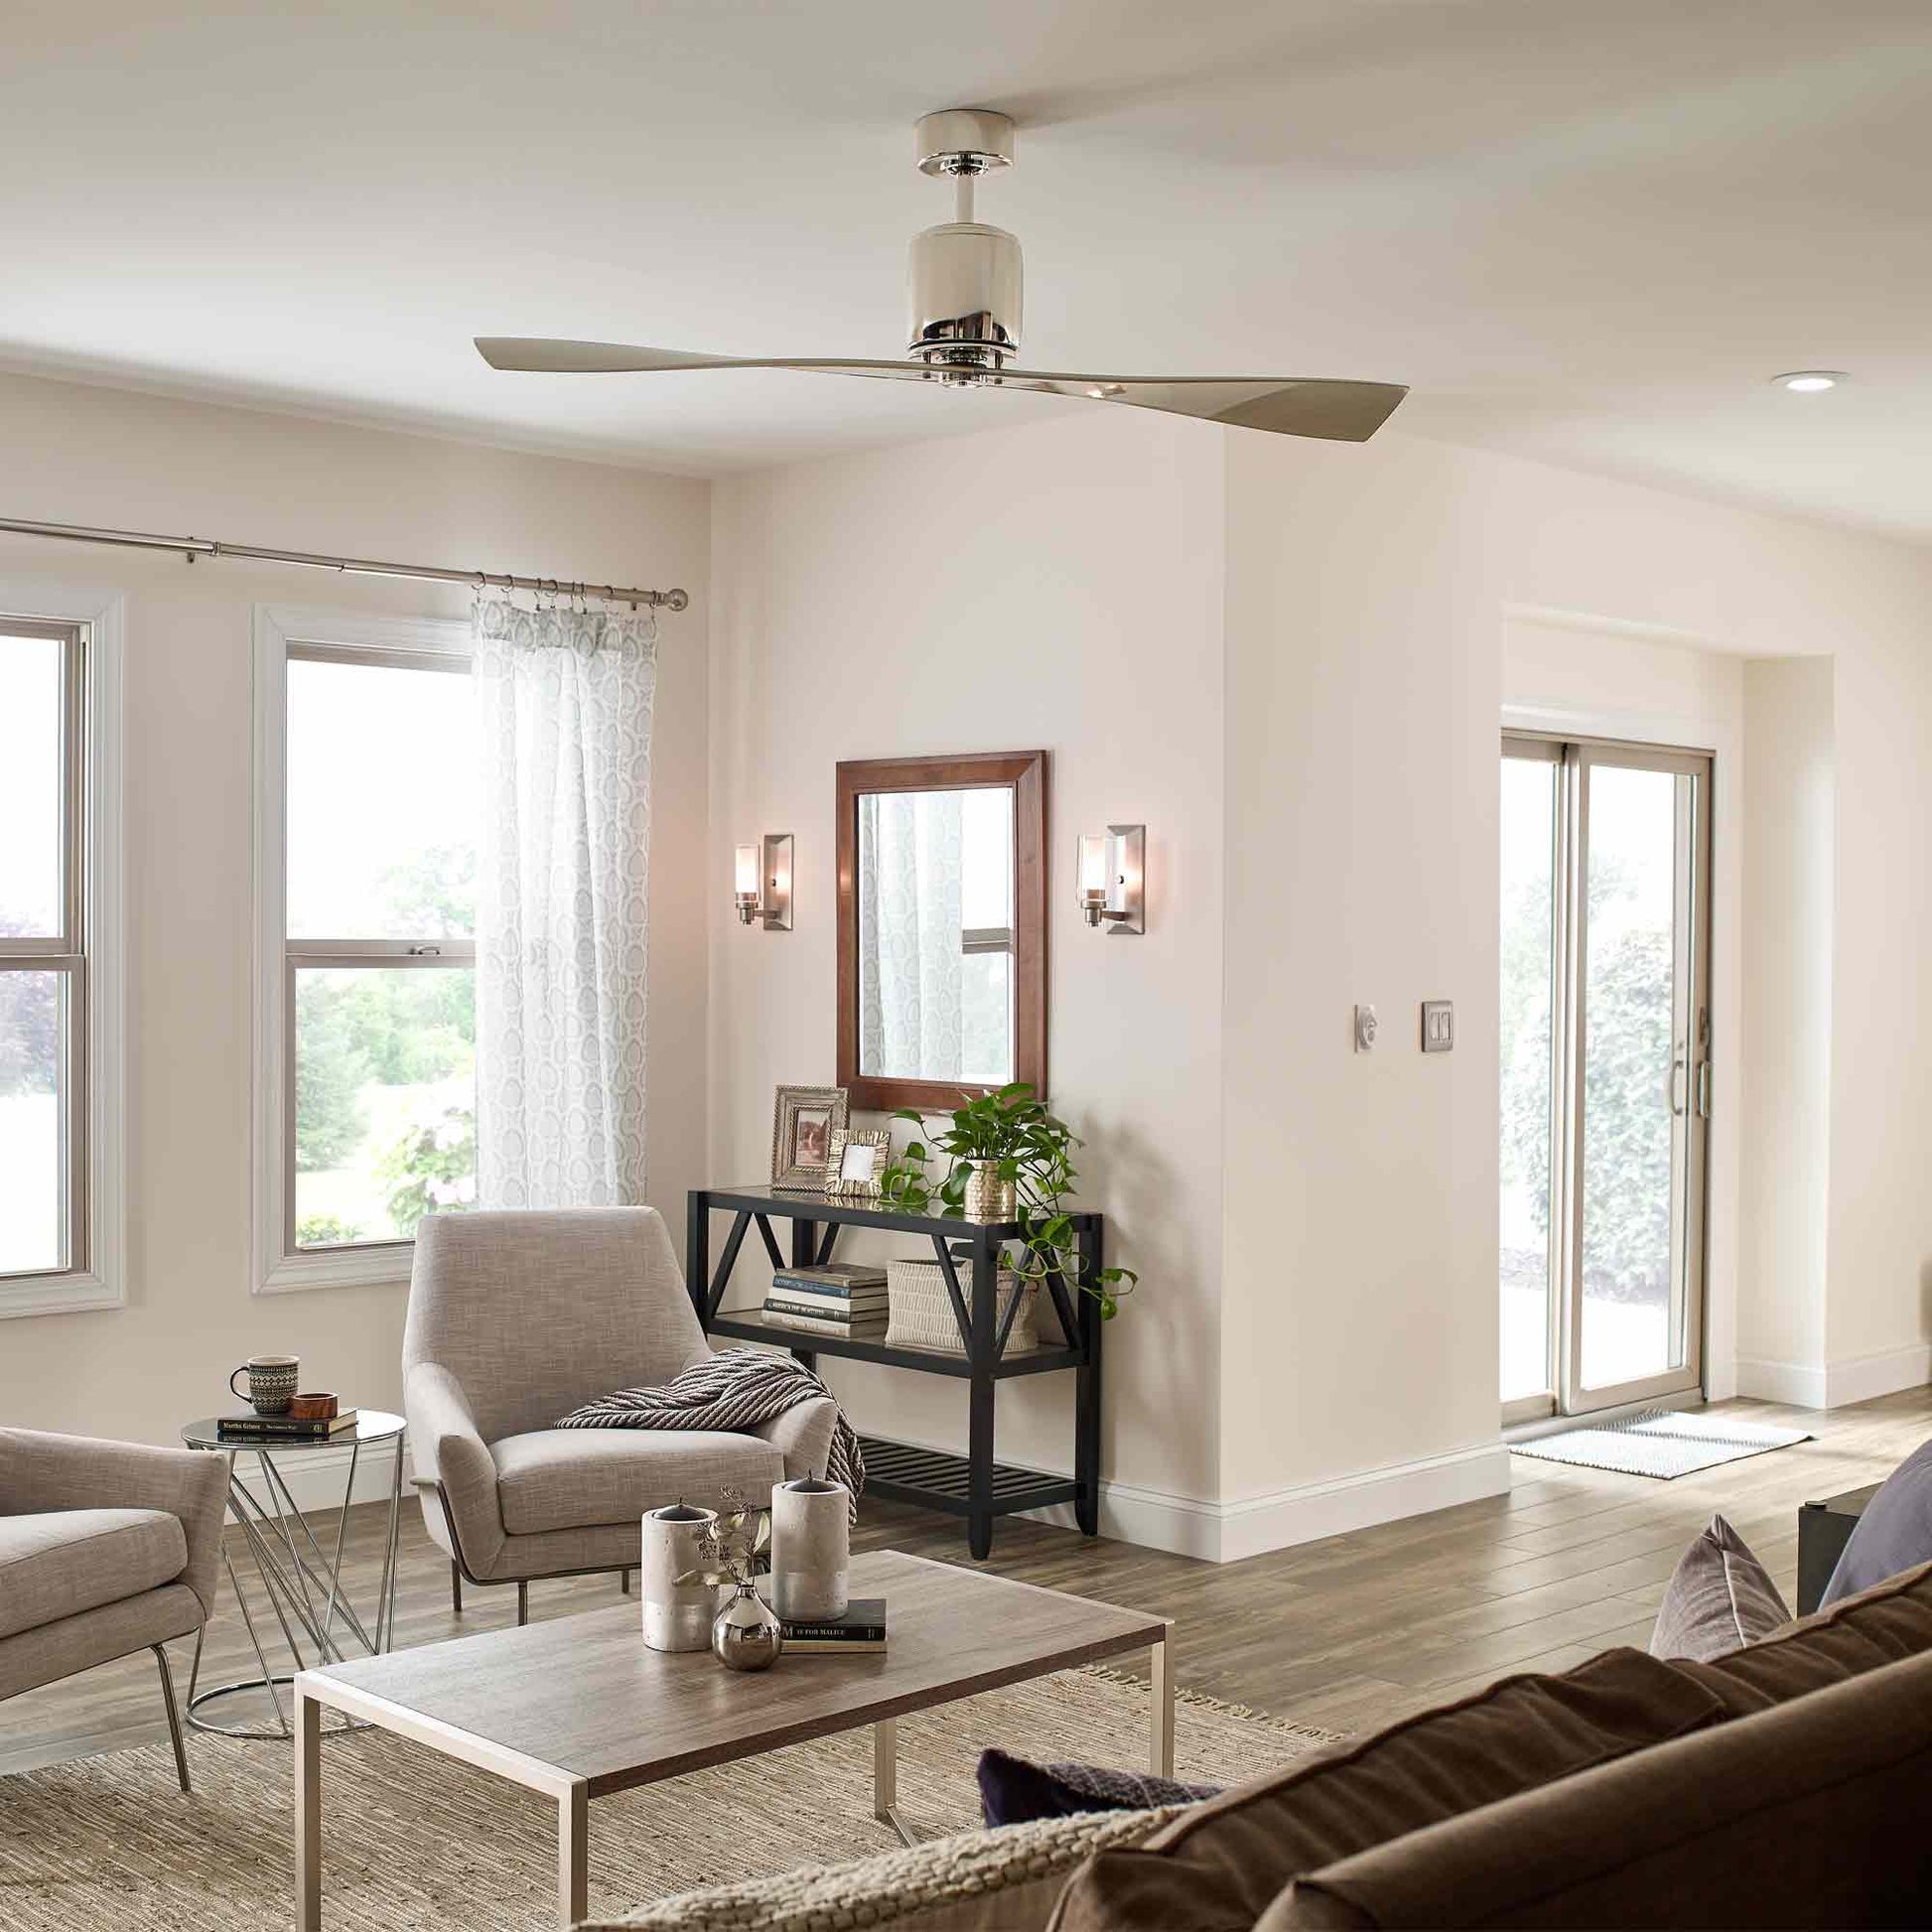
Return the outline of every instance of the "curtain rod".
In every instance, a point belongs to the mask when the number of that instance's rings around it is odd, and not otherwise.
[[[178,537],[31,520],[0,518],[0,531],[105,545],[177,552],[192,563],[196,557],[232,557],[354,574],[451,583],[561,595],[597,595],[610,602],[660,607],[679,613],[689,607],[688,593],[680,587],[664,591],[383,562],[333,555],[307,553],[189,537]]]

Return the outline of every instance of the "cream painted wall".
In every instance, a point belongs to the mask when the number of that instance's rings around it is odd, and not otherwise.
[[[256,601],[414,615],[465,615],[465,590],[0,537],[0,578],[105,587],[125,594],[129,1231],[128,1307],[114,1311],[0,1321],[0,1421],[161,1442],[222,1402],[226,1369],[255,1349],[298,1351],[308,1379],[367,1405],[398,1406],[402,1287],[250,1295],[251,608]],[[709,485],[607,468],[55,382],[0,377],[0,463],[7,514],[585,580],[686,585],[693,609],[662,621],[651,850],[650,1190],[682,1242],[684,1192],[705,1170],[706,596],[709,556]],[[349,759],[347,782],[381,784]]]
[[[1505,612],[1502,629],[1503,721],[1529,729],[1676,746],[1713,753],[1712,985],[1714,1109],[1709,1131],[1704,1386],[1715,1400],[1735,1395],[1739,1281],[1740,1070],[1745,1061],[1742,959],[1756,956],[1744,937],[1742,880],[1747,829],[1756,819],[1744,804],[1749,756],[1744,725],[1746,660],[1728,650],[1580,622],[1554,621]],[[1828,1036],[1829,1006],[1810,1015],[1811,1027]]]
[[[1497,860],[1500,564],[1459,452],[1392,438],[1357,448],[1228,436],[1226,1023],[1223,1090],[1227,1157],[1221,1423],[1223,1497],[1289,1541],[1507,1487],[1497,1396]],[[1420,1002],[1453,999],[1458,1033],[1451,1054],[1420,1054]],[[1354,1004],[1376,1005],[1383,1031],[1372,1053],[1353,1050]]]
[[[1742,1132],[1743,1136],[1742,1272],[1749,1289],[1738,1311],[1739,1377],[1751,1391],[1820,1406],[1827,1400],[1828,1232],[1832,1174],[1831,1031],[1834,938],[1836,770],[1832,658],[1756,659],[1743,668],[1748,755],[1744,811],[1749,829],[1744,888],[1747,953],[1752,963],[1743,1013]]]
[[[1110,1525],[1141,1504],[1182,1518],[1217,1493],[1215,1415],[1220,1262],[1222,458],[1219,433],[1203,426],[1126,411],[766,473],[716,486],[712,580],[712,1171],[721,1177],[767,1173],[773,1085],[830,1081],[835,1073],[834,764],[845,758],[1045,748],[1050,752],[1050,1097],[1089,1144],[1082,1162],[1084,1201],[1108,1212],[1114,1259],[1141,1271],[1142,1288],[1107,1333],[1104,1459]],[[1074,910],[1070,867],[1077,830],[1142,819],[1150,830],[1148,935],[1128,940],[1087,929]],[[963,1444],[964,1390],[942,1380],[820,1361],[861,1427],[943,1447]],[[796,835],[795,930],[783,935],[738,925],[727,897],[731,844],[769,831]],[[998,1400],[1001,1451],[1048,1468],[1070,1466],[1070,1377],[1004,1383]],[[764,1282],[746,1258],[737,1300],[756,1300]]]

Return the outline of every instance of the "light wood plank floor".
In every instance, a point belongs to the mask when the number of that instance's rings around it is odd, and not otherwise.
[[[991,1568],[1016,1577],[1175,1617],[1179,1683],[1335,1730],[1358,1732],[1515,1670],[1564,1669],[1614,1643],[1645,1643],[1664,1585],[1683,1547],[1715,1510],[1723,1510],[1770,1568],[1789,1600],[1794,1597],[1798,1505],[1878,1479],[1932,1432],[1932,1389],[1913,1391],[1825,1415],[1741,1402],[1723,1407],[1755,1419],[1796,1421],[1821,1440],[1666,1483],[1513,1457],[1515,1485],[1510,1495],[1220,1567],[1010,1518],[998,1529]],[[153,1660],[146,1653],[0,1704],[0,1771],[165,1738]],[[407,1646],[514,1621],[514,1591],[467,1589],[464,1617],[451,1614],[448,1568],[407,1503],[396,1638]],[[880,1502],[867,1505],[859,1542],[966,1562],[963,1529],[934,1514]],[[204,1683],[253,1675],[253,1657],[224,1582],[219,1611],[208,1631]],[[372,1595],[379,1567],[383,1506],[352,1510],[346,1569],[358,1603]],[[615,1578],[533,1586],[532,1617],[559,1616],[619,1600]],[[176,1645],[182,1686],[190,1645]]]

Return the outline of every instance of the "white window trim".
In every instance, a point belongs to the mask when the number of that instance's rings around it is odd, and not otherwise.
[[[387,1243],[356,1249],[289,1256],[282,1245],[288,1205],[284,1151],[289,1125],[284,1077],[287,1022],[283,996],[286,920],[287,661],[291,645],[311,644],[366,651],[374,658],[394,652],[470,658],[472,627],[462,621],[355,614],[306,607],[257,605],[253,613],[254,785],[254,875],[256,913],[253,970],[253,1179],[251,1205],[254,1293],[264,1295],[409,1281],[414,1242]]]
[[[121,716],[124,600],[117,590],[0,577],[0,611],[7,616],[88,626],[86,826],[82,836],[86,874],[88,1267],[43,1278],[21,1277],[0,1280],[0,1319],[115,1308],[126,1306],[124,917]]]

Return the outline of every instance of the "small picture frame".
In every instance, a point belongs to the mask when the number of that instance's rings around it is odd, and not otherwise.
[[[888,1129],[851,1129],[833,1134],[827,1171],[826,1191],[849,1198],[877,1199],[882,1193],[882,1177],[891,1160],[891,1137]]]
[[[844,1088],[781,1086],[775,1091],[772,1161],[772,1182],[775,1187],[803,1191],[822,1191],[826,1187],[834,1138],[845,1134],[847,1119],[847,1096]]]

